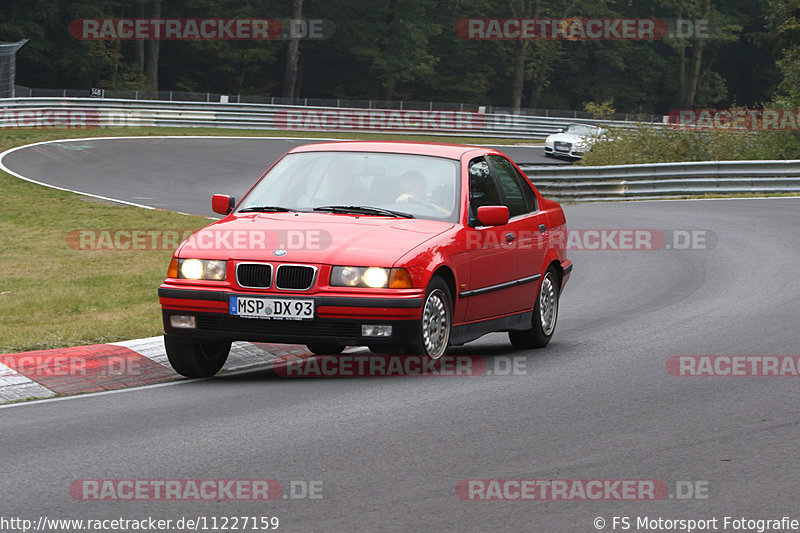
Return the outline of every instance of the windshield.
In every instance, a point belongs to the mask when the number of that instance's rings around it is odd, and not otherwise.
[[[331,206],[354,206],[371,207],[397,212],[417,218],[456,222],[459,214],[459,161],[436,157],[400,154],[361,152],[332,152],[306,152],[287,155],[274,166],[242,201],[238,213],[259,206],[277,206],[297,211],[312,211],[319,208],[324,212],[345,212],[341,209],[330,211]]]
[[[592,126],[585,125],[579,124],[572,124],[567,127],[563,132],[566,133],[583,136],[596,136],[599,132],[599,128]]]

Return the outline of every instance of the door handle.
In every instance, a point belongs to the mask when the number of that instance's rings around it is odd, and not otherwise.
[[[506,241],[509,242],[513,241],[516,237],[515,237],[514,233],[507,233],[505,236]]]
[[[539,227],[539,231],[540,233],[544,233],[546,230],[546,225],[544,224],[540,224]]]

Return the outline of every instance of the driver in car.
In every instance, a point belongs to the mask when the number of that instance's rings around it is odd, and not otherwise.
[[[426,199],[427,181],[425,177],[421,172],[415,171],[407,171],[399,177],[401,193],[394,202],[399,203],[412,203],[417,202],[431,207],[440,213],[448,215],[452,212]]]

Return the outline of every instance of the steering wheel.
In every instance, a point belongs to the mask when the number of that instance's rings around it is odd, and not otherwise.
[[[446,211],[446,209],[432,202],[425,199],[409,196],[405,202],[397,202],[398,206],[404,203],[419,205],[424,207],[435,212],[439,215],[449,215],[450,213]]]

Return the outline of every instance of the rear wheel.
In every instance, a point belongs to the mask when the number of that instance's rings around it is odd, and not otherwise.
[[[169,335],[164,335],[164,340],[167,357],[174,370],[181,375],[192,378],[210,377],[217,373],[224,365],[230,352],[231,342],[221,341],[207,341],[187,342],[179,340]]]
[[[409,353],[424,355],[437,359],[444,355],[449,345],[452,322],[453,305],[448,286],[441,277],[436,276],[431,281],[426,292],[420,324],[414,340],[409,346]]]
[[[334,343],[326,342],[321,342],[317,343],[306,344],[307,349],[315,355],[336,355],[340,353],[344,350],[345,346],[339,345]]]
[[[543,277],[533,311],[532,322],[532,328],[524,331],[508,331],[509,338],[513,346],[520,349],[540,348],[546,346],[549,342],[555,329],[558,311],[559,293],[559,279],[554,267],[550,266]]]

